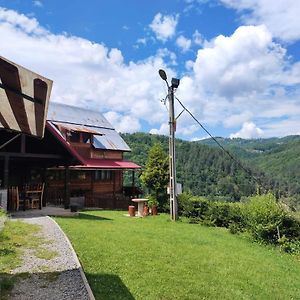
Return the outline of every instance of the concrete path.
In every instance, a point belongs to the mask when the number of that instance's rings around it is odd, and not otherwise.
[[[23,253],[23,264],[12,272],[15,274],[28,273],[30,274],[17,281],[10,295],[9,299],[14,300],[54,300],[58,299],[73,300],[84,300],[95,299],[91,291],[74,250],[66,236],[54,220],[46,216],[37,217],[39,216],[29,217],[28,215],[24,218],[13,218],[24,222],[41,226],[41,231],[37,234],[48,241],[43,244],[43,248],[41,258],[37,257],[33,249],[28,249]],[[43,252],[50,257],[43,256]]]

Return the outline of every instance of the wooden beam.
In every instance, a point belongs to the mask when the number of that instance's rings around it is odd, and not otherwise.
[[[136,171],[132,170],[132,197],[136,197],[137,195],[135,193],[135,172]]]
[[[9,156],[5,156],[4,163],[4,178],[3,176],[4,180],[3,184],[4,188],[8,189],[6,188],[8,188],[9,178]]]
[[[65,157],[61,155],[51,154],[47,154],[29,153],[23,153],[5,152],[0,152],[0,156],[4,156],[4,157],[8,156],[12,157],[31,158],[37,158],[54,159],[64,159]]]
[[[26,137],[23,133],[21,136],[21,151],[20,152],[24,154],[25,152],[26,154]]]
[[[10,139],[0,146],[0,149],[4,148],[4,147],[13,141],[21,135],[21,133],[18,134]]]
[[[65,181],[64,185],[65,193],[65,200],[64,207],[67,208],[69,207],[70,203],[70,170],[68,166],[66,166],[65,169]]]
[[[92,171],[90,171],[91,177],[91,197],[93,205],[94,205],[95,200],[94,197],[94,181],[95,171],[90,170]]]

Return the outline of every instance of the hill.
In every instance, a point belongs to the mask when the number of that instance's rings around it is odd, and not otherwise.
[[[236,155],[239,159],[243,160],[261,170],[266,174],[274,179],[288,190],[286,189],[287,195],[300,194],[300,135],[290,136],[280,138],[258,139],[247,140],[238,138],[234,139],[224,138],[217,138],[222,145]],[[211,139],[207,139],[198,142],[203,145],[216,146],[215,142]]]
[[[278,182],[265,174],[257,168],[250,167],[246,162],[242,162],[247,169],[250,176],[235,162],[228,157],[228,155],[218,148],[213,147],[197,142],[190,142],[177,139],[176,144],[177,180],[182,183],[185,191],[190,190],[193,194],[220,198],[226,200],[239,201],[242,196],[248,196],[254,193],[258,187],[257,183],[252,177],[260,177],[260,185],[266,190],[275,190],[278,194],[280,186],[281,193],[287,189],[285,185]],[[166,152],[168,151],[168,138],[164,136],[155,135],[143,133],[136,133],[132,134],[122,134],[124,139],[132,149],[131,153],[126,154],[126,158],[130,159],[142,165],[145,165],[148,152],[152,145],[157,142],[161,143]]]

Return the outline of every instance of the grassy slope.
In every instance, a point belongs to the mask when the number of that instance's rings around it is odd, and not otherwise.
[[[281,253],[277,250],[249,242],[245,237],[232,235],[223,229],[205,227],[183,223],[171,223],[166,215],[141,219],[133,219],[123,216],[124,212],[101,211],[85,213],[76,218],[56,218],[58,222],[69,237],[82,263],[88,279],[97,299],[276,299],[297,299],[300,294],[300,262],[294,257]]]

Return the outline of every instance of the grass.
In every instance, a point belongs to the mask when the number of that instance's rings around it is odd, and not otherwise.
[[[3,230],[0,234],[0,272],[6,273],[10,273],[14,269],[20,265],[22,261],[21,259],[24,248],[34,248],[39,247],[43,240],[35,235],[40,231],[40,226],[31,224],[27,224],[19,221],[7,221],[5,226]]]
[[[25,249],[33,249],[36,257],[50,260],[59,254],[55,251],[51,251],[44,248],[44,245],[48,243],[49,241],[41,237],[37,236],[41,228],[39,225],[30,224],[18,221],[7,221],[3,230],[0,234],[0,299],[6,299],[9,293],[13,288],[14,284],[19,280],[30,275],[28,273],[12,275],[10,272],[22,264],[22,256]]]
[[[55,251],[42,248],[38,248],[34,253],[34,255],[38,258],[48,260],[50,260],[60,255],[59,254],[57,251]]]
[[[69,237],[80,259],[96,299],[272,299],[298,299],[300,294],[300,265],[299,258],[280,252],[272,247],[262,246],[252,242],[244,236],[232,235],[224,229],[218,228],[212,228],[180,222],[174,223],[165,215],[140,219],[124,217],[124,212],[101,211],[81,213],[78,217],[68,218],[55,218]]]
[[[0,299],[6,299],[9,293],[12,289],[16,281],[20,279],[24,278],[24,274],[12,275],[10,274],[12,270],[18,267],[22,262],[22,255],[24,248],[33,248],[41,244],[41,239],[36,237],[35,234],[40,231],[40,227],[36,225],[28,224],[21,222],[17,222],[7,221],[3,230],[0,234]]]

